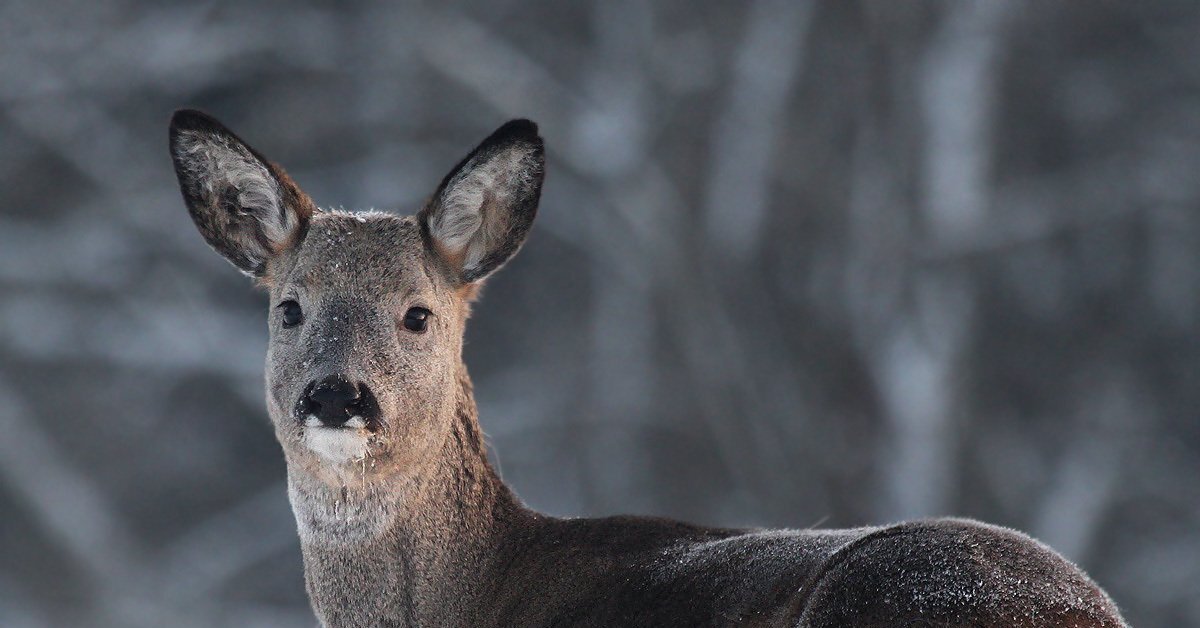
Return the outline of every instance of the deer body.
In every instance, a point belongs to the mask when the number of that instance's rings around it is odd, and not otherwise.
[[[479,283],[517,251],[533,221],[542,182],[542,142],[532,122],[514,121],[502,127],[452,170],[417,217],[319,211],[287,175],[214,120],[198,112],[180,111],[171,122],[171,151],[189,212],[210,245],[269,289],[272,303],[267,371],[267,407],[287,461],[289,490],[302,548],[308,592],[318,617],[325,626],[716,626],[1125,626],[1111,600],[1078,569],[1044,546],[1019,533],[970,521],[940,520],[845,530],[762,531],[707,528],[651,518],[559,519],[531,512],[504,484],[487,461],[469,377],[461,358],[463,327]]]

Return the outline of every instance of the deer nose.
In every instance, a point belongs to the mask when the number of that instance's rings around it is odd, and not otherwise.
[[[306,416],[315,416],[324,426],[339,427],[344,425],[353,417],[360,414],[359,403],[362,397],[359,386],[341,377],[332,376],[311,384],[303,400],[303,411]]]

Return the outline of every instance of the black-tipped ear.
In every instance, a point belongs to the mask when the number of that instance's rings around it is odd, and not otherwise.
[[[208,243],[222,255],[245,273],[259,277],[265,272],[267,260],[303,239],[314,208],[313,203],[278,166],[272,164],[211,116],[195,110],[179,110],[173,115],[170,126],[170,150],[183,197],[193,220]]]
[[[536,215],[544,173],[544,157],[543,142],[536,125],[527,119],[509,121],[486,139],[448,174],[429,203],[419,214],[423,230],[435,250],[446,259],[462,281],[468,283],[480,280],[495,270],[512,256],[522,244]]]

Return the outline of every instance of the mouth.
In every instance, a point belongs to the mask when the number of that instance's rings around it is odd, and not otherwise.
[[[379,404],[367,384],[354,381],[344,375],[332,375],[308,383],[297,402],[294,415],[301,427],[303,444],[320,457],[335,464],[343,464],[364,460],[370,453],[370,447],[381,427]]]
[[[372,433],[378,428],[361,415],[354,415],[340,425],[331,425],[323,421],[314,414],[308,414],[303,421],[304,428],[318,428],[328,430],[363,430]]]
[[[303,422],[304,429],[302,439],[305,446],[320,457],[335,464],[345,464],[361,461],[369,455],[371,440],[374,433],[367,420],[360,416],[354,416],[339,426],[329,426],[314,415],[308,415]]]

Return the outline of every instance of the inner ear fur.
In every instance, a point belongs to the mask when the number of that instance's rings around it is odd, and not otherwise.
[[[281,167],[269,161],[214,118],[196,110],[179,110],[172,117],[170,128],[170,149],[181,191],[193,221],[207,242],[219,253],[245,273],[259,278],[265,274],[268,261],[303,239],[315,208],[310,198],[302,192]]]
[[[496,270],[517,252],[524,241],[536,215],[544,173],[544,147],[536,125],[528,120],[520,119],[508,122],[481,143],[445,177],[430,201],[418,216],[423,232],[432,248],[446,263],[462,283],[477,282]]]

